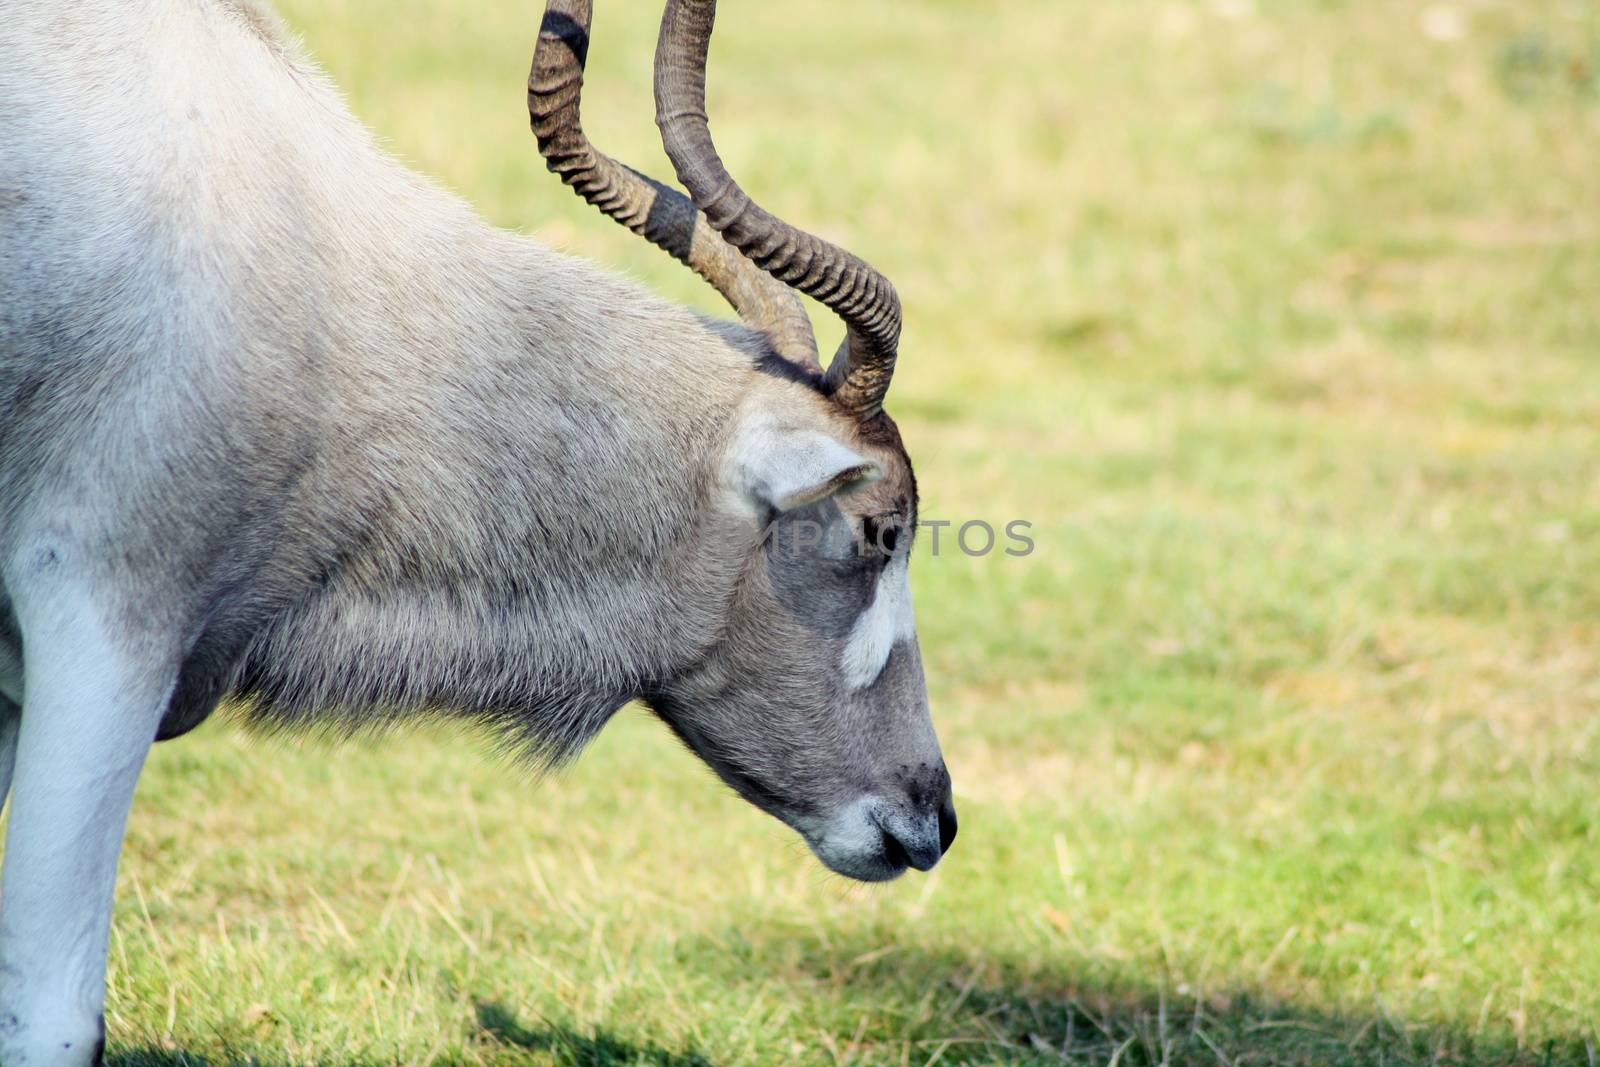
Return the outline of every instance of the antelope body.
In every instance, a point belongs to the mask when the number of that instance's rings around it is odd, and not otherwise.
[[[249,0],[14,0],[0,24],[0,800],[12,798],[0,897],[0,1066],[91,1063],[101,1054],[104,963],[116,859],[135,781],[151,742],[184,734],[230,694],[259,722],[359,728],[431,709],[490,723],[548,761],[572,755],[627,700],[642,699],[740,794],[797,829],[830,868],[867,880],[934,865],[955,834],[948,780],[930,723],[906,580],[916,489],[897,430],[881,409],[900,326],[892,287],[862,262],[765,214],[726,177],[704,126],[702,81],[713,3],[670,0],[657,59],[657,119],[689,199],[611,162],[584,139],[577,114],[589,22],[588,0],[552,0],[536,52],[528,102],[542,152],[577,191],[714,282],[745,322],[711,320],[659,301],[629,283],[483,223],[465,205],[387,159],[265,10]],[[791,284],[844,316],[849,338],[825,371]]]

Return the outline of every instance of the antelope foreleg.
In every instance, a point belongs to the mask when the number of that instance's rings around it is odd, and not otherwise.
[[[15,717],[11,812],[0,884],[0,1064],[4,1067],[82,1067],[99,1062],[103,1048],[104,970],[117,859],[134,788],[172,685],[172,675],[150,641],[119,631],[88,595],[56,584],[19,611],[25,637],[23,706]]]

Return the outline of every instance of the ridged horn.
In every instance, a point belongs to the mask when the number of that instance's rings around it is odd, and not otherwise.
[[[528,80],[528,103],[531,125],[547,167],[591,205],[687,265],[717,289],[746,323],[766,334],[778,354],[803,366],[820,369],[815,338],[802,303],[783,283],[759,269],[724,240],[684,194],[622,164],[595,148],[582,130],[580,106],[592,14],[592,0],[548,0]]]
[[[706,61],[716,10],[716,0],[667,0],[658,42],[655,67],[657,123],[678,178],[712,228],[769,274],[832,309],[846,323],[847,335],[827,371],[826,385],[838,403],[864,421],[877,415],[893,374],[901,326],[901,308],[897,293],[886,277],[850,252],[787,223],[756,204],[732,178],[717,153],[710,134],[705,102]]]

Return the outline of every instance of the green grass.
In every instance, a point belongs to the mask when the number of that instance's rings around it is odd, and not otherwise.
[[[222,720],[152,756],[129,830],[110,969],[109,1028],[113,1063],[959,1064],[1592,1063],[1600,1040],[1600,61],[1600,6],[1589,0],[1219,0],[1213,3],[1064,0],[827,0],[727,3],[713,59],[711,111],[730,167],[774,208],[848,243],[886,269],[906,297],[908,326],[892,405],[918,463],[928,517],[1032,520],[1038,549],[1026,559],[923,554],[914,568],[924,657],[962,819],[961,840],[937,872],[869,890],[828,877],[785,830],[736,801],[646,716],[627,711],[573,769],[543,783],[490,757],[477,739],[430,732],[334,750],[250,739]],[[660,292],[715,309],[708,289],[563,191],[537,161],[521,97],[538,4],[293,0],[284,14],[396,153],[510,225],[638,276]],[[616,154],[665,174],[647,94],[656,3],[599,2],[587,125]]]

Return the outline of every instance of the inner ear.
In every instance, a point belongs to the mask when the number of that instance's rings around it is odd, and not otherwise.
[[[760,506],[781,514],[814,503],[882,477],[882,468],[828,433],[809,429],[766,429],[743,435],[737,443],[735,464],[743,491]]]

